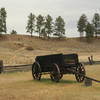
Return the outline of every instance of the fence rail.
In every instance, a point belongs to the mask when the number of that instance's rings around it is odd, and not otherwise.
[[[9,66],[5,66],[4,67],[3,62],[4,61],[0,60],[0,75],[2,73],[11,72],[24,71],[28,71],[32,69],[32,64],[28,64],[20,65]]]
[[[100,61],[95,61],[91,62],[87,61],[89,62],[81,62],[85,65],[96,65],[100,64]]]
[[[26,65],[22,65],[10,66],[4,66],[4,68],[3,72],[10,72],[23,71],[27,71],[32,69],[32,64],[28,64]]]
[[[0,74],[3,73],[10,72],[23,71],[28,71],[32,69],[32,64],[25,64],[27,65],[23,64],[25,65],[21,65],[7,66],[3,66],[3,62],[4,61],[0,60]],[[100,64],[100,61],[95,61],[91,62],[87,61],[89,62],[81,62],[85,65],[89,65]]]

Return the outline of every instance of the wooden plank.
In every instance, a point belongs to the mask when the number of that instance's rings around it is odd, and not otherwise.
[[[100,64],[100,61],[93,61],[93,63],[91,64],[88,62],[81,62],[85,65],[95,65]]]
[[[4,68],[4,70],[8,70],[19,69],[25,69],[32,68],[32,66],[27,66],[29,67],[10,67],[6,68],[8,67]]]
[[[0,75],[3,71],[3,60],[0,60]]]
[[[23,71],[30,71],[32,69],[16,69],[14,70],[6,70],[2,71],[5,73],[10,72],[17,72],[20,71],[18,72]]]
[[[28,66],[32,66],[32,64],[27,64],[23,65],[18,65],[8,66],[4,66],[5,68],[8,67],[23,67]]]

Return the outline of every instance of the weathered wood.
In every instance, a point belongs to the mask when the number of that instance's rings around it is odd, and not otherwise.
[[[100,63],[100,61],[93,61],[92,65],[99,65]],[[90,62],[81,62],[85,65],[91,65]]]
[[[20,69],[16,69],[18,70],[6,70],[2,71],[5,73],[16,72],[21,72],[26,71],[30,71],[32,69],[22,69],[24,70]]]
[[[94,61],[93,56],[92,54],[91,58],[92,64]]]
[[[32,68],[32,66],[26,66],[28,67],[24,66],[22,67],[5,67],[4,70],[8,70],[19,69],[20,70],[21,69],[25,69]]]
[[[87,86],[92,86],[92,80],[88,78],[85,78],[84,85]]]
[[[25,65],[20,65],[8,66],[4,66],[3,70],[5,70],[2,72],[6,73],[4,72],[13,72],[24,71],[28,71],[32,69],[32,64],[29,64]]]
[[[12,67],[14,68],[5,68],[4,71],[5,72],[9,71],[8,72],[10,71],[11,72],[19,71],[30,70],[32,69],[31,65],[30,67],[17,67],[19,68],[15,67],[16,68]]]
[[[32,66],[32,64],[26,64],[24,65],[17,65],[9,66],[5,66],[5,68],[8,67],[6,68],[11,67],[9,68],[14,67],[23,67],[27,66],[25,67]]]
[[[88,59],[91,66],[93,64],[91,60],[91,57],[88,57]]]
[[[3,71],[3,60],[0,60],[0,75]]]

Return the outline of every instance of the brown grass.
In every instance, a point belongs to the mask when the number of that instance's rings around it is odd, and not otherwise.
[[[85,88],[84,83],[77,83],[74,76],[72,75],[64,75],[63,79],[58,83],[55,83],[51,81],[49,75],[43,75],[42,79],[41,81],[37,81],[33,80],[31,73],[31,71],[27,72],[21,72],[5,74],[0,75],[0,100],[68,100],[100,100],[100,84],[98,83],[93,82],[93,86],[91,87],[86,87]],[[100,70],[100,69],[99,65],[95,66],[87,66],[86,69],[88,75],[98,79],[100,79],[100,74],[99,76]]]
[[[32,37],[32,39],[30,36],[16,35],[5,35],[2,37],[7,39],[0,40],[0,59],[4,60],[4,64],[8,65],[8,64],[12,65],[10,64],[24,64],[33,63],[34,59],[37,55],[43,55],[57,53],[78,53],[81,61],[87,61],[88,56],[93,55],[95,60],[99,60],[100,58],[100,39],[95,39],[93,43],[89,44],[85,42],[80,42],[78,38],[67,38],[63,40],[54,39],[48,40],[43,40],[36,37]],[[27,47],[30,47],[34,50],[30,51],[26,50]]]
[[[0,75],[0,100],[100,100],[100,84],[93,82],[93,86],[91,87],[86,87],[85,88],[84,83],[77,83],[74,76],[72,75],[65,75],[61,81],[59,82],[61,83],[55,83],[51,81],[49,75],[45,75],[43,76],[41,81],[37,81],[33,80],[31,73],[31,71],[27,72],[20,72],[4,74]],[[2,60],[4,61],[4,65],[26,64],[34,63],[33,62],[35,57],[39,55],[43,55],[57,53],[77,53],[79,54],[80,62],[83,61],[87,61],[88,56],[93,55],[94,55],[94,60],[100,60],[100,39],[95,39],[93,43],[91,44],[89,44],[85,42],[79,42],[79,39],[77,38],[75,39],[71,38],[73,39],[57,40],[53,40],[55,39],[49,40],[50,41],[40,39],[36,37],[25,36],[19,35],[4,35],[2,39],[0,36],[0,60]],[[99,80],[100,80],[100,65],[95,65],[91,66],[88,66],[86,67],[87,75],[95,78]],[[35,50],[30,51],[26,50],[26,47],[31,47]]]
[[[29,46],[28,47],[27,45],[26,50],[30,51],[34,50],[33,47]]]

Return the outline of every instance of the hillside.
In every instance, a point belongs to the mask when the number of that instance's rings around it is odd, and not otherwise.
[[[82,42],[82,41],[80,42],[79,38],[67,38],[63,40],[53,39],[46,40],[40,39],[37,37],[32,37],[24,35],[2,35],[4,36],[0,36],[0,59],[3,60],[4,60],[4,64],[8,65],[17,64],[25,64],[32,63],[37,55],[43,55],[57,53],[78,53],[81,61],[86,60],[87,60],[87,57],[91,55],[94,55],[94,57],[96,60],[100,60],[100,39],[94,39],[92,43]],[[29,50],[32,49],[34,50]]]
[[[100,84],[95,82],[92,83],[92,86],[88,87],[84,86],[84,82],[82,83],[78,83],[75,78],[75,76],[71,74],[67,74],[63,76],[59,83],[52,82],[50,78],[50,75],[42,75],[42,79],[39,81],[33,80],[32,73],[31,71],[25,71],[27,72],[22,71],[24,72],[5,73],[1,74],[0,77],[0,100],[68,100],[100,100]],[[0,59],[2,59],[3,60],[5,65],[25,64],[28,64],[33,63],[35,57],[39,55],[43,55],[55,53],[78,53],[79,55],[80,61],[87,61],[87,57],[91,55],[95,56],[94,57],[94,60],[100,60],[100,39],[95,39],[93,43],[89,44],[85,42],[80,42],[78,38],[67,38],[64,40],[59,40],[55,39],[49,40],[43,40],[36,37],[25,36],[19,35],[5,35],[2,37],[0,37]],[[87,76],[100,80],[100,65],[87,65],[86,67],[85,65],[86,74]]]

